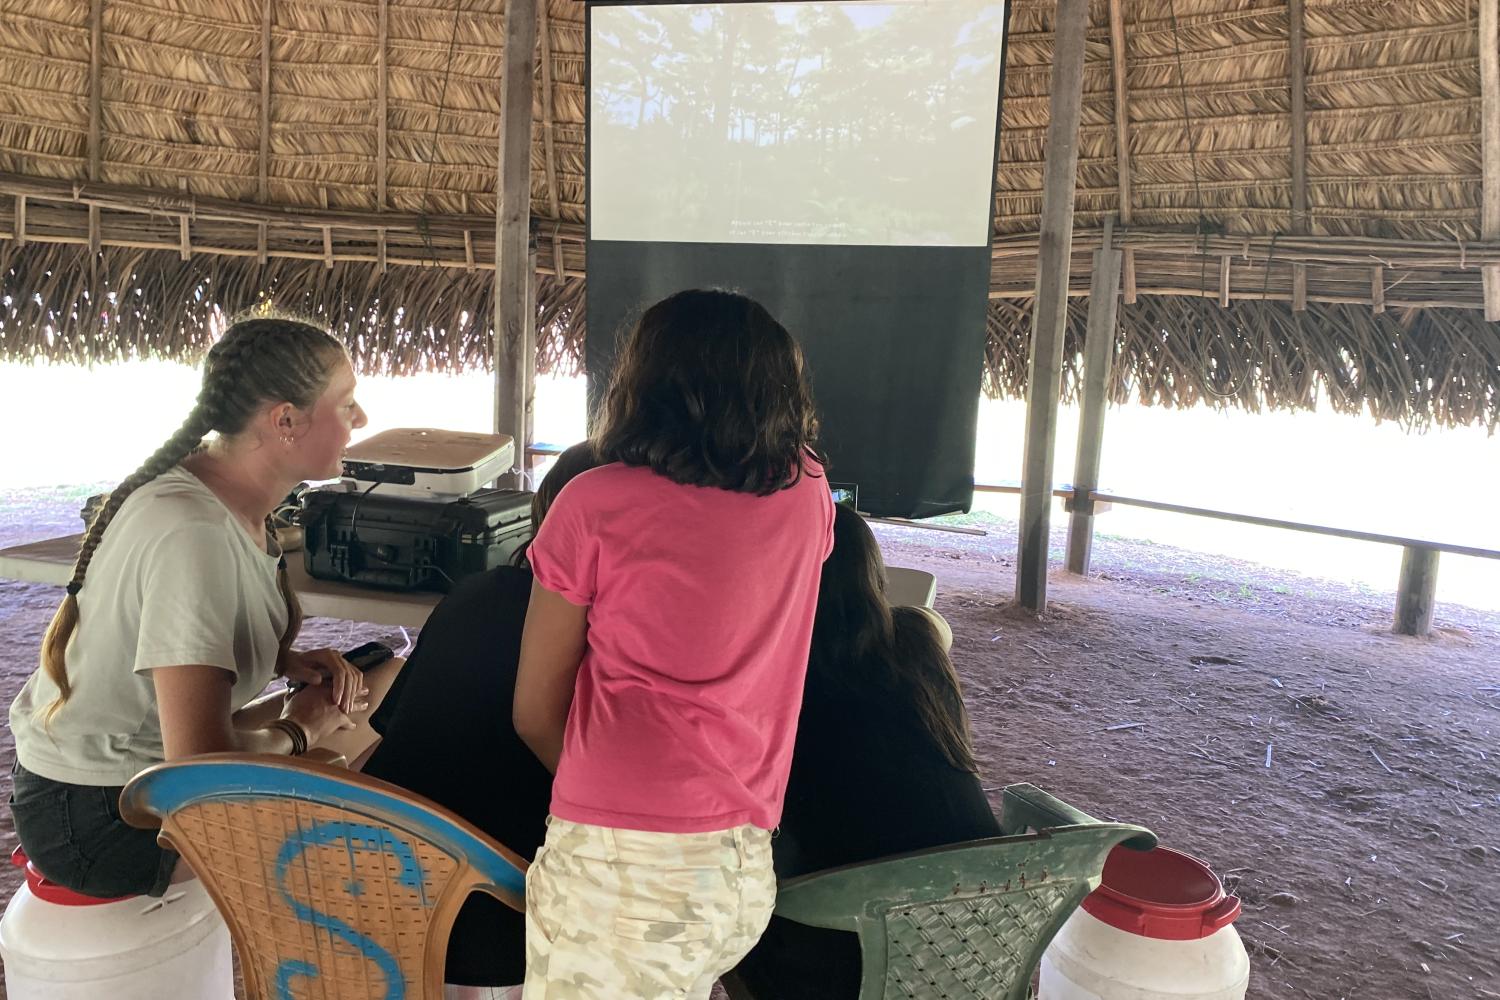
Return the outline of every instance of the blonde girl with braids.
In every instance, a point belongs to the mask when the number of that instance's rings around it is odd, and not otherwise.
[[[256,319],[235,323],[208,353],[196,404],[179,430],[113,491],[86,533],[67,593],[42,643],[41,664],[10,708],[10,723],[18,750],[11,806],[18,838],[44,875],[76,892],[102,897],[164,893],[178,859],[158,846],[152,833],[129,828],[119,820],[117,794],[130,777],[153,763],[219,750],[298,754],[354,725],[349,714],[368,710],[370,681],[332,650],[300,652],[291,649],[302,619],[268,515],[299,482],[336,477],[352,432],[367,422],[354,396],[355,376],[343,345],[318,327],[281,319]],[[242,711],[277,674],[309,684],[271,710]]]

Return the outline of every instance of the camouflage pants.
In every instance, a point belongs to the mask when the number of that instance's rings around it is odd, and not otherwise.
[[[769,832],[752,826],[699,834],[651,833],[572,823],[552,816],[545,843],[526,875],[526,977],[523,1000],[661,1000],[666,997],[706,1000],[717,977],[735,966],[757,941],[770,919],[776,895]]]

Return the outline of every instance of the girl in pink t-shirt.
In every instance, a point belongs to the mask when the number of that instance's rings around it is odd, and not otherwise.
[[[527,554],[536,575],[523,638],[514,709],[516,731],[555,774],[548,836],[527,876],[527,999],[707,997],[714,980],[750,949],[770,919],[775,892],[768,832],[779,822],[800,703],[822,562],[831,548],[833,508],[816,443],[816,420],[799,348],[762,306],[736,293],[700,290],[679,293],[648,309],[625,343],[593,437],[603,466],[576,477],[560,494]]]

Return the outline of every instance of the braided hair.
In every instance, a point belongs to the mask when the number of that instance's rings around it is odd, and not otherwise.
[[[323,394],[338,360],[344,356],[344,348],[330,333],[310,324],[279,318],[257,318],[234,323],[207,353],[197,400],[179,429],[110,493],[86,531],[65,596],[42,641],[41,667],[60,692],[46,712],[49,721],[73,693],[64,661],[67,645],[79,625],[78,595],[105,531],[129,495],[177,465],[200,448],[210,431],[226,437],[242,432],[264,403],[285,401],[306,410]],[[278,570],[278,584],[288,609],[288,625],[280,643],[283,651],[290,647],[302,622],[301,609],[290,586],[283,559]],[[269,539],[276,536],[271,517],[265,521]]]

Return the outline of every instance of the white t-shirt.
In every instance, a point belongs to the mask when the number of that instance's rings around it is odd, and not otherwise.
[[[287,624],[287,610],[277,583],[278,554],[272,554],[248,534],[214,493],[190,472],[178,466],[128,496],[105,532],[78,596],[80,618],[65,654],[72,695],[46,726],[42,718],[59,691],[42,670],[35,671],[11,706],[9,719],[20,764],[34,774],[70,784],[121,786],[144,768],[165,758],[151,670],[157,667],[200,664],[223,668],[235,676],[230,705],[236,710],[254,699],[273,679],[280,639]]]

